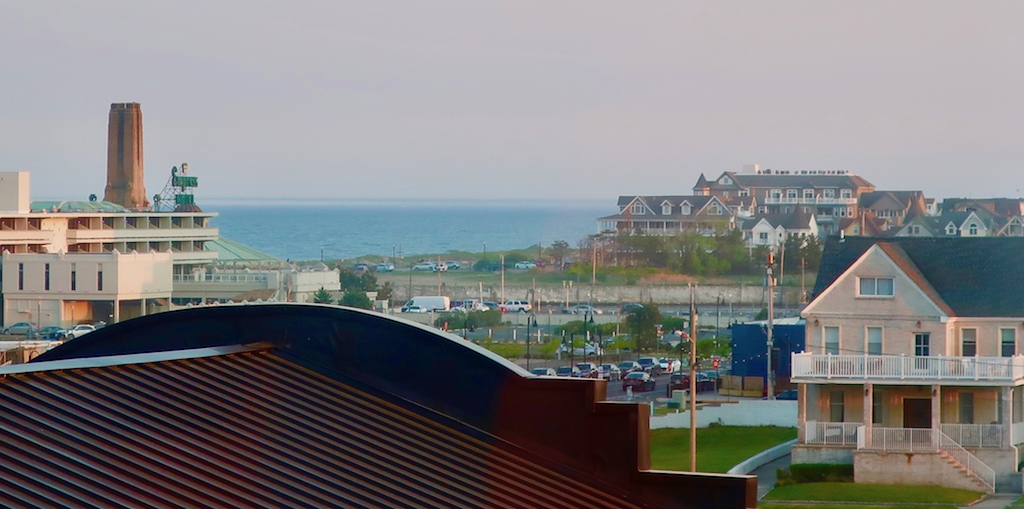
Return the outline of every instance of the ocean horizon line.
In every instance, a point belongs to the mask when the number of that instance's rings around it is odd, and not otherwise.
[[[516,208],[544,209],[559,208],[582,208],[593,209],[606,208],[614,212],[616,205],[607,200],[591,199],[562,199],[558,200],[536,199],[453,199],[425,198],[410,199],[392,198],[382,199],[360,198],[263,198],[212,197],[195,200],[199,207],[235,206],[302,207],[331,206],[361,208],[380,207],[388,207],[463,208],[497,208],[501,209]]]

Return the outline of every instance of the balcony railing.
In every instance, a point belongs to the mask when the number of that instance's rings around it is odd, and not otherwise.
[[[1004,431],[1004,426],[997,424],[940,424],[941,432],[961,446],[966,447],[979,448],[983,447],[998,448],[1002,447],[1002,443]]]
[[[797,380],[832,379],[861,380],[960,381],[1012,382],[1024,378],[1024,356],[1006,357],[940,357],[877,355],[843,355],[794,353],[792,357],[792,379]]]
[[[823,197],[804,198],[794,197],[783,197],[766,197],[764,203],[766,205],[784,205],[788,204],[799,205],[854,205],[858,202],[856,198],[837,198],[833,197],[829,198]]]
[[[857,446],[857,429],[863,424],[855,422],[827,422],[807,421],[805,427],[805,443],[811,445]]]
[[[180,274],[176,274],[172,277],[174,282],[191,283],[210,283],[214,284],[221,283],[258,283],[265,284],[268,280],[267,274],[217,274],[207,273],[200,276]]]

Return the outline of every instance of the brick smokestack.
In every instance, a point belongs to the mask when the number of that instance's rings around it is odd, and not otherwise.
[[[103,200],[118,204],[132,210],[144,210],[150,207],[144,184],[143,145],[141,106],[137,103],[113,103],[110,108],[108,126],[108,148],[107,183]]]

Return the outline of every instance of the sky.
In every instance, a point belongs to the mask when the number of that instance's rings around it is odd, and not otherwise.
[[[197,202],[207,199],[469,199],[607,200],[611,207],[620,194],[689,194],[700,173],[712,178],[750,163],[777,170],[842,169],[861,175],[882,190],[923,190],[928,197],[1020,197],[1024,155],[1024,1],[739,1],[465,0],[354,1],[178,0],[174,2],[42,0],[0,3],[0,171],[31,171],[32,199],[83,199],[105,187],[107,116],[111,102],[139,102],[143,111],[146,186],[150,197],[164,187],[172,167],[186,161],[199,182]]]

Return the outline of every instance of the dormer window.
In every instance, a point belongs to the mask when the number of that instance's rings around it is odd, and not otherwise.
[[[787,200],[795,200],[798,198],[798,194],[799,190],[797,189],[787,189]]]
[[[719,183],[723,185],[732,185],[732,183],[731,179],[727,176],[723,176],[720,180]]]
[[[813,200],[814,198],[814,190],[812,189],[807,189],[803,190],[803,198],[806,200]]]
[[[683,204],[681,207],[681,214],[684,215],[690,215],[692,212],[692,207],[688,204]]]
[[[956,233],[956,227],[952,224],[948,224],[945,230],[945,231],[947,235],[955,235]]]
[[[969,231],[971,236],[977,236],[978,234],[978,228],[977,224],[971,223],[969,226]]]
[[[858,296],[865,297],[892,297],[894,294],[894,278],[888,277],[859,277]]]
[[[662,214],[665,215],[671,215],[672,211],[672,206],[668,204],[663,204],[662,207]]]
[[[631,208],[630,212],[634,215],[644,215],[644,207],[642,204],[638,203],[634,203]]]
[[[841,198],[848,199],[852,197],[852,190],[848,189],[843,189],[839,192],[841,193]]]
[[[771,189],[769,195],[770,198],[775,199],[780,199],[782,195],[782,193],[780,189]]]

